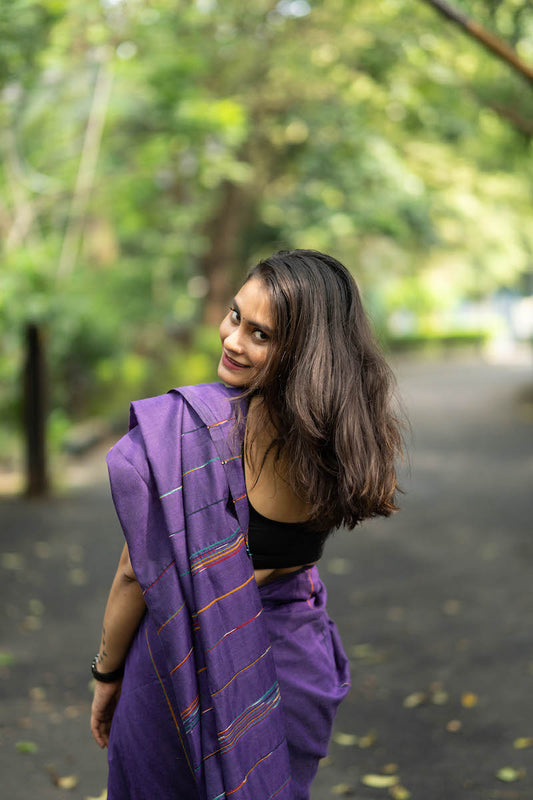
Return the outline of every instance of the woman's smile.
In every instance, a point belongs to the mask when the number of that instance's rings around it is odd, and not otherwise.
[[[264,365],[269,353],[272,341],[272,318],[270,297],[266,286],[260,279],[253,277],[244,284],[234,299],[228,313],[221,323],[219,331],[222,347],[222,352],[218,368],[218,376],[226,384],[236,387],[246,387],[250,381]]]
[[[222,361],[224,365],[229,369],[244,369],[248,368],[248,365],[240,363],[234,360],[223,350],[222,357]]]

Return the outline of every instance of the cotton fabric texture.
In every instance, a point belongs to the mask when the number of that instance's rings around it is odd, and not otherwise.
[[[131,403],[130,432],[110,450],[108,463],[113,500],[126,538],[134,571],[144,593],[147,610],[128,653],[121,695],[112,723],[108,753],[109,765],[108,800],[306,800],[319,761],[326,753],[335,711],[348,690],[347,660],[335,627],[325,612],[326,593],[315,566],[257,588],[247,544],[248,509],[241,455],[243,430],[236,430],[234,400],[239,391],[215,383],[174,389],[168,394]]]

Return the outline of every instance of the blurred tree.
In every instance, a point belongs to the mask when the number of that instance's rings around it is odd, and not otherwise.
[[[524,62],[511,47],[475,20],[469,17],[444,0],[424,0],[445,18],[452,21],[499,58],[511,66],[530,83],[533,83],[533,68]]]
[[[52,433],[64,431],[66,417],[121,408],[131,396],[208,378],[217,339],[199,324],[218,322],[237,276],[252,261],[280,247],[314,247],[331,252],[356,270],[377,319],[398,296],[424,298],[427,303],[444,306],[463,296],[483,296],[502,285],[513,286],[532,265],[533,235],[529,221],[532,176],[530,131],[516,120],[533,120],[533,98],[518,75],[451,26],[438,25],[432,9],[402,0],[327,0],[316,4],[303,0],[252,0],[248,3],[210,0],[0,0],[0,31],[7,44],[0,59],[1,101],[0,231],[4,242],[0,283],[0,330],[5,346],[0,358],[0,377],[5,379],[0,401],[5,421],[13,418],[16,394],[9,388],[20,363],[20,325],[27,321],[49,320],[53,395]],[[532,58],[533,9],[525,0],[457,0],[457,5],[510,42],[524,61]],[[400,283],[420,289],[390,293]]]

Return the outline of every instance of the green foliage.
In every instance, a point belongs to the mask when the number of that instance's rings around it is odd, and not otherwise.
[[[449,309],[462,297],[484,297],[503,285],[512,287],[532,268],[533,234],[530,223],[532,94],[520,77],[421,2],[329,0],[319,3],[158,0],[46,0],[0,0],[2,160],[0,167],[0,226],[4,247],[0,277],[0,332],[4,345],[0,358],[0,410],[11,425],[18,412],[17,378],[21,369],[23,329],[27,321],[39,321],[47,328],[54,434],[59,440],[69,420],[93,413],[119,413],[133,397],[212,378],[218,343],[200,327],[204,302],[202,278],[208,262],[220,270],[242,272],[251,261],[280,247],[316,247],[345,260],[360,280],[379,328],[385,331],[387,314],[403,307],[416,313]],[[525,0],[456,0],[457,5],[514,45],[523,59],[532,61],[533,10]]]
[[[478,331],[457,331],[445,334],[438,333],[416,334],[417,333],[394,336],[389,338],[387,344],[388,348],[394,352],[402,352],[423,351],[432,352],[436,350],[450,350],[469,346],[480,347],[486,343],[490,337],[488,332],[484,330]]]

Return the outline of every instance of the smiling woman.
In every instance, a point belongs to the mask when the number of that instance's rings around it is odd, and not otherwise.
[[[222,353],[218,369],[218,374],[222,381],[231,386],[244,387],[249,385],[251,377],[255,377],[266,362],[271,344],[272,338],[270,299],[265,286],[258,278],[251,278],[244,285],[234,299],[231,308],[221,324],[219,329],[222,346]]]
[[[111,449],[108,460],[113,498],[127,541],[106,609],[100,651],[92,666],[96,684],[91,723],[96,742],[109,748],[108,800],[190,800],[218,800],[235,795],[235,800],[307,800],[320,758],[325,756],[337,707],[349,689],[348,662],[335,626],[326,612],[326,593],[316,566],[331,530],[341,525],[351,528],[374,514],[387,516],[397,509],[395,460],[400,452],[400,432],[391,404],[392,375],[374,341],[354,280],[344,266],[331,257],[308,249],[277,253],[252,268],[220,326],[222,351],[218,369],[219,383],[187,387],[132,404],[130,432]]]

